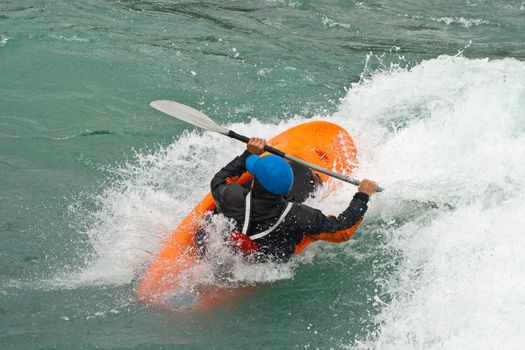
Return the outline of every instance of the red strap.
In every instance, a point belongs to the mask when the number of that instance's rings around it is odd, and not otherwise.
[[[237,248],[238,248],[240,252],[247,254],[253,253],[257,251],[258,250],[258,246],[256,242],[252,241],[249,237],[242,233],[238,231],[232,233],[228,240],[230,244],[231,244]]]

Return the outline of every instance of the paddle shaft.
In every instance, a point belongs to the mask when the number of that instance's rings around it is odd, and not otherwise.
[[[222,134],[246,143],[249,143],[249,138],[245,136],[238,134],[219,125],[202,112],[193,108],[174,101],[164,100],[151,101],[150,105],[154,108],[166,114],[193,125],[206,130]],[[267,151],[276,155],[303,165],[319,172],[349,183],[359,186],[360,185],[360,181],[348,177],[323,168],[283,152],[270,146],[266,145],[264,149]],[[383,191],[380,187],[377,191]]]
[[[268,145],[265,145],[264,150],[271,153],[289,160],[303,165],[307,167],[322,173],[346,182],[350,183],[359,187],[360,181],[348,177],[332,171],[326,169],[305,161],[301,159],[285,153],[279,150]],[[231,130],[229,130],[227,136],[236,139],[245,143],[249,143],[249,138],[243,135],[238,134]],[[383,191],[379,187],[378,192]]]

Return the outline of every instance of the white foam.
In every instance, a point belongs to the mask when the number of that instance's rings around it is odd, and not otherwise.
[[[63,40],[69,42],[80,42],[85,43],[89,42],[89,39],[85,38],[78,37],[75,35],[71,37],[66,37],[62,35],[58,35],[50,34],[52,35],[47,35],[51,38],[58,40]]]
[[[116,177],[104,191],[96,197],[80,198],[70,209],[74,223],[73,229],[86,233],[93,250],[81,264],[81,268],[75,271],[63,271],[53,278],[52,285],[62,288],[75,288],[82,285],[105,284],[127,284],[140,277],[145,267],[155,259],[164,241],[178,224],[209,191],[209,182],[213,175],[217,171],[235,156],[242,153],[245,148],[242,144],[218,134],[193,132],[184,134],[170,146],[152,151],[142,151],[137,153],[135,158],[114,172]],[[238,280],[268,281],[290,277],[289,269],[268,265],[264,268],[245,266],[239,263],[233,272]],[[258,135],[268,138],[304,120],[296,119],[276,125],[265,125],[254,119],[248,125],[236,124],[231,127],[241,133],[249,134],[254,130],[258,130]],[[84,201],[93,202],[97,208],[81,209]],[[251,269],[252,275],[245,269]]]
[[[244,261],[240,255],[234,253],[230,246],[225,242],[224,235],[233,232],[234,228],[234,222],[221,215],[209,216],[203,222],[203,226],[208,233],[206,256],[193,268],[188,271],[189,276],[186,280],[186,287],[190,287],[200,284],[208,284],[229,286],[234,285],[253,285],[254,283],[273,282],[278,280],[291,278],[293,275],[293,262],[284,264],[270,263],[260,263],[254,264]]]
[[[525,63],[513,59],[493,60],[445,56],[423,62],[411,69],[393,68],[375,73],[350,89],[337,114],[327,119],[340,124],[351,133],[358,147],[359,167],[354,174],[359,178],[366,177],[378,180],[387,190],[371,202],[367,220],[384,221],[387,232],[386,248],[396,252],[400,258],[396,271],[389,280],[384,280],[384,273],[376,271],[382,290],[369,298],[376,301],[380,311],[376,318],[377,329],[347,346],[360,348],[402,349],[419,348],[517,348],[525,343],[525,287],[523,276],[525,269],[524,222],[525,154]],[[161,246],[162,241],[208,190],[208,182],[216,171],[243,149],[243,145],[219,135],[208,133],[185,133],[170,146],[153,152],[139,152],[136,158],[117,172],[118,178],[97,199],[98,210],[91,210],[81,226],[93,248],[93,253],[79,271],[58,276],[56,284],[71,288],[85,284],[127,284],[139,277],[145,266],[154,259]],[[270,281],[293,276],[293,265],[279,270],[269,265],[258,272],[249,266],[235,265],[234,281]],[[259,136],[267,138],[305,120],[294,118],[274,126],[254,120],[247,124],[232,124],[232,129],[251,136],[256,129]],[[317,199],[309,203],[315,206],[322,203],[326,214],[336,214],[343,209],[356,188],[345,184],[327,200]],[[415,202],[434,202],[436,208],[414,212],[408,203]]]
[[[495,60],[471,60],[466,58],[445,56],[422,63],[410,70],[397,69],[377,73],[369,80],[353,86],[344,100],[338,118],[351,118],[353,122],[346,127],[353,131],[361,152],[359,173],[378,179],[388,189],[369,214],[388,222],[398,219],[404,200],[432,201],[439,204],[449,203],[431,214],[421,212],[400,227],[392,227],[387,245],[401,255],[401,262],[390,281],[376,281],[383,285],[381,300],[393,300],[382,307],[376,319],[378,328],[352,345],[358,348],[399,349],[463,349],[522,348],[525,344],[525,283],[523,276],[525,265],[524,211],[525,161],[525,63],[513,59]]]
[[[321,21],[322,25],[331,28],[338,27],[346,29],[351,29],[351,25],[349,24],[336,21],[331,18],[327,17],[323,15],[321,18]]]
[[[478,26],[484,24],[492,24],[488,21],[483,19],[478,19],[459,17],[441,17],[437,18],[433,17],[430,17],[430,20],[448,25],[454,24],[458,24],[464,27],[465,28],[469,28],[473,26]]]
[[[0,47],[5,47],[7,44],[8,40],[12,39],[2,34],[0,34]]]

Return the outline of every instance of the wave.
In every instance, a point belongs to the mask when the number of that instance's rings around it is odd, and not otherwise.
[[[373,318],[374,327],[365,330],[359,338],[345,346],[358,349],[455,348],[515,348],[524,343],[525,325],[522,297],[525,293],[525,284],[521,277],[525,264],[525,241],[521,233],[524,226],[525,144],[525,63],[512,59],[494,60],[443,56],[421,62],[412,68],[392,67],[364,75],[360,82],[351,86],[337,113],[330,117],[320,116],[314,118],[336,122],[348,130],[357,144],[359,165],[354,174],[358,178],[373,178],[387,189],[372,199],[366,220],[380,225],[385,237],[376,254],[390,253],[396,257],[395,265],[373,265],[371,275],[381,290],[369,298],[375,300],[379,311]],[[170,146],[136,153],[135,158],[114,171],[116,177],[101,194],[80,199],[70,207],[74,229],[84,233],[92,248],[78,270],[59,273],[53,279],[54,285],[62,289],[97,284],[130,284],[139,279],[145,268],[155,257],[169,233],[208,191],[208,182],[216,171],[244,148],[242,144],[212,133],[185,132]],[[268,138],[307,119],[296,117],[276,125],[264,123],[254,119],[247,123],[228,126],[239,132]],[[329,215],[342,211],[355,191],[353,186],[341,183],[339,191],[310,200],[309,204],[320,207]],[[292,277],[296,261],[280,270],[270,266],[256,272],[238,264],[236,279],[260,282]],[[298,263],[331,253],[313,248]],[[343,249],[346,254],[357,254],[351,249]],[[86,200],[92,204],[88,209],[83,204]]]
[[[521,214],[524,208],[525,156],[525,63],[513,59],[495,60],[444,56],[421,63],[412,69],[396,68],[375,73],[368,79],[354,85],[342,102],[337,118],[350,120],[361,152],[359,173],[378,179],[388,190],[372,206],[372,214],[387,222],[399,219],[399,204],[404,200],[425,200],[450,204],[430,214],[423,212],[412,217],[401,226],[392,227],[386,245],[401,257],[394,274],[386,280],[377,282],[382,285],[383,299],[392,300],[383,306],[374,320],[377,327],[348,347],[357,349],[460,348],[518,348],[525,343],[525,321],[521,296],[525,294],[525,284],[519,276],[525,265],[525,240],[521,233],[525,220]]]

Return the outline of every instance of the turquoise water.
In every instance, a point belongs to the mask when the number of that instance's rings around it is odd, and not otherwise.
[[[228,1],[0,1],[0,349],[134,348],[139,349],[288,349],[299,348],[458,349],[523,348],[525,344],[524,222],[525,146],[525,4],[521,1]],[[235,154],[242,152],[243,146],[218,135],[199,132],[148,107],[153,99],[171,99],[199,108],[213,119],[244,134],[268,137],[306,120],[325,119],[342,125],[353,135],[360,153],[356,176],[377,179],[387,190],[373,201],[366,219],[353,241],[340,245],[317,244],[287,266],[239,267],[238,284],[257,283],[257,291],[212,313],[178,316],[138,302],[134,293],[145,268],[154,258],[166,236],[206,192],[210,177]],[[356,189],[342,183],[335,193],[323,193],[309,203],[335,215],[343,209]]]

